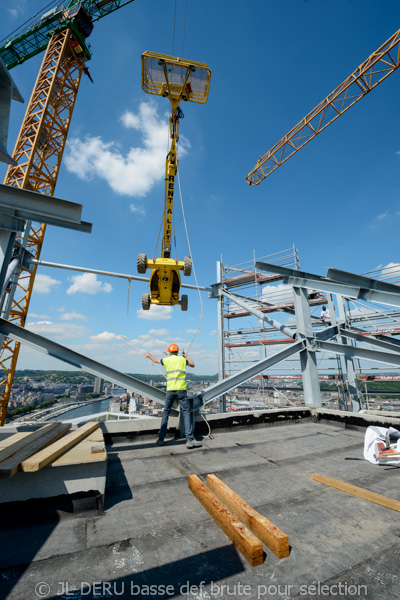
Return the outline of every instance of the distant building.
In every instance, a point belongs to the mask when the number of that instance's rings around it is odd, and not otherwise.
[[[102,390],[103,383],[103,379],[99,377],[97,377],[95,378],[94,387],[94,393],[96,393],[101,394]]]

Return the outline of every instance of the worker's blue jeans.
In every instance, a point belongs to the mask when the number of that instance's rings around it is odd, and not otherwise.
[[[185,437],[189,439],[193,439],[193,435],[192,416],[190,408],[190,402],[187,397],[187,390],[174,390],[166,392],[166,397],[159,434],[159,438],[163,440],[166,434],[169,416],[173,402],[176,398],[178,400],[183,418],[185,433]]]

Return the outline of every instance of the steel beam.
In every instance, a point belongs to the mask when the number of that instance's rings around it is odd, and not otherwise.
[[[33,260],[32,263],[37,265],[42,266],[61,269],[87,273],[91,273],[118,278],[124,279],[144,282],[148,283],[151,279],[147,278],[134,275],[118,273],[83,267],[74,266],[38,260]],[[212,292],[211,288],[204,287],[181,283],[181,288],[197,290],[208,292]]]
[[[340,357],[340,362],[344,361],[350,398],[353,412],[359,412],[362,408],[362,396],[361,396],[357,386],[356,371],[353,358],[347,355]],[[347,322],[346,316],[345,301],[342,295],[337,295],[338,307],[340,319],[343,324]],[[345,336],[341,336],[342,343],[345,345],[349,345],[349,340]]]
[[[344,284],[357,285],[361,288],[386,292],[397,294],[400,294],[400,288],[394,284],[389,283],[349,272],[333,268],[329,268],[327,272],[327,277],[334,280],[343,282]]]
[[[77,203],[61,199],[36,192],[7,185],[0,184],[0,208],[10,209],[14,211],[14,216],[27,220],[31,220],[36,222],[49,224],[90,233],[92,224],[81,221],[82,205]]]
[[[286,326],[282,324],[258,310],[251,305],[251,299],[233,294],[225,290],[221,286],[220,291],[222,295],[223,295],[261,320],[266,322],[272,327],[277,330],[283,333],[290,338],[294,338],[295,340],[296,333]]]
[[[24,101],[14,81],[4,63],[0,57],[0,161],[16,166],[17,163],[10,155],[7,150],[7,143],[10,111],[11,107],[11,101],[15,100],[23,103]]]
[[[400,343],[396,340],[392,340],[384,336],[380,336],[380,338],[375,337],[371,335],[367,337],[358,332],[348,330],[344,328],[340,328],[340,335],[359,342],[373,345],[387,350],[391,350],[395,352],[400,352]],[[392,341],[397,343],[392,343]]]
[[[36,350],[58,359],[66,363],[114,383],[122,387],[133,391],[162,404],[165,404],[165,394],[164,392],[129,375],[124,374],[65,347],[59,344],[3,319],[0,319],[0,333]]]
[[[193,397],[198,399],[194,404],[194,408],[198,408],[200,404],[199,400],[202,398],[202,402],[206,404],[210,402],[233,389],[257,375],[263,371],[271,368],[276,364],[301,351],[304,347],[303,341],[293,343],[293,344],[274,354],[259,361],[246,369],[208,387],[198,395]]]
[[[349,276],[349,283],[344,283],[316,275],[303,272],[274,265],[268,263],[256,262],[256,268],[270,272],[276,272],[284,275],[284,282],[294,286],[303,287],[340,295],[345,297],[379,303],[391,306],[400,306],[400,288],[391,284],[385,284],[392,287],[386,290],[376,289],[368,284],[368,278],[361,278],[366,280],[365,284],[361,285],[352,282]],[[377,280],[369,280],[374,282]],[[362,276],[355,276],[356,278]]]
[[[321,350],[338,354],[342,354],[346,356],[368,360],[385,364],[391,364],[400,368],[400,355],[381,351],[362,348],[355,346],[349,346],[344,344],[340,344],[332,342],[316,341],[314,344],[315,350]]]
[[[218,350],[218,378],[220,382],[225,379],[225,360],[224,337],[224,302],[222,296],[217,296],[218,303],[217,304]],[[226,396],[222,394],[219,398],[219,413],[226,413]],[[217,261],[217,281],[220,286],[223,274],[223,266],[221,261]]]
[[[294,302],[297,326],[297,339],[302,341],[304,346],[300,353],[300,364],[302,375],[304,394],[304,400],[306,405],[310,405],[315,408],[322,406],[318,373],[316,354],[312,348],[311,343],[314,338],[307,291],[304,287],[293,287]]]

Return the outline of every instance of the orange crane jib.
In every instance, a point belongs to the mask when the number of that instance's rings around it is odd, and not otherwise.
[[[316,107],[264,155],[260,157],[255,166],[249,173],[246,179],[250,185],[258,185],[282,164],[302,148],[329,125],[378,85],[400,66],[400,30],[398,30],[325,99]]]

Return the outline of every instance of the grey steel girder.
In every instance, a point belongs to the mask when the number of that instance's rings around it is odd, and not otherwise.
[[[348,298],[360,299],[392,306],[400,306],[400,288],[391,284],[385,284],[391,286],[390,291],[377,289],[368,283],[368,278],[361,278],[366,280],[364,284],[352,283],[349,277],[349,283],[345,283],[317,275],[286,268],[271,264],[260,262],[255,263],[256,268],[269,272],[275,272],[284,275],[284,282],[294,286],[318,290],[341,295]]]
[[[361,333],[349,330],[344,328],[340,328],[340,335],[354,340],[359,342],[373,345],[384,349],[391,350],[395,352],[400,352],[400,342],[397,340],[393,340],[387,336],[380,336],[379,338],[371,335],[367,336],[361,334]]]
[[[81,221],[82,205],[77,203],[58,198],[53,196],[49,196],[32,191],[2,184],[0,184],[0,209],[13,210],[13,215],[28,221],[32,220],[38,222],[89,233],[91,232],[92,224],[87,222]]]
[[[338,269],[329,268],[327,272],[327,277],[331,279],[352,285],[357,285],[362,288],[398,294],[400,293],[399,287],[393,284],[356,274]]]
[[[126,389],[131,390],[162,404],[165,404],[165,392],[162,391],[131,376],[120,372],[65,347],[59,344],[3,319],[0,319],[0,334],[6,336],[69,364],[121,386]]]
[[[346,356],[364,359],[385,364],[391,364],[400,367],[400,354],[396,354],[374,350],[367,349],[333,342],[319,341],[315,341],[314,344],[315,350],[321,350],[338,354],[342,354]]]
[[[353,412],[359,412],[362,408],[362,397],[357,386],[356,371],[354,358],[347,355],[343,356],[338,355],[341,365],[344,361],[345,371],[347,375],[348,389],[352,405]],[[345,327],[348,327],[345,299],[341,295],[337,295],[338,309],[341,321],[346,324]],[[343,345],[353,345],[351,339],[341,335],[341,340]],[[343,366],[342,369],[344,371]]]
[[[270,317],[255,308],[252,304],[253,301],[249,298],[248,298],[231,293],[221,287],[220,289],[220,293],[261,320],[267,322],[270,326],[279,331],[283,333],[290,338],[295,338],[296,332],[291,330],[290,328]]]
[[[118,273],[83,267],[74,266],[38,260],[33,260],[32,263],[41,266],[56,268],[80,272],[91,273],[107,276],[135,281],[139,281],[148,283],[151,279],[147,278],[134,275]],[[183,288],[211,292],[211,288],[204,287],[181,283],[181,288]]]
[[[326,328],[316,333],[314,336],[317,340],[325,341],[335,336],[339,333],[339,328],[336,324]]]
[[[9,123],[9,118],[11,106],[11,101],[14,100],[23,103],[24,101],[13,79],[1,58],[0,59],[0,161],[16,166],[17,164],[7,151],[7,143]]]
[[[197,395],[193,396],[195,400],[194,405],[194,409],[199,408],[202,403],[206,404],[231,390],[262,372],[272,367],[281,361],[301,351],[304,347],[304,341],[296,342],[272,355],[261,360],[246,369],[212,385],[211,385]]]
[[[312,343],[314,340],[307,290],[302,287],[293,287],[294,303],[296,316],[297,330],[297,339],[303,341],[304,346],[300,353],[300,364],[303,384],[305,404],[313,406],[314,408],[322,406],[317,364],[316,353],[313,349]]]

